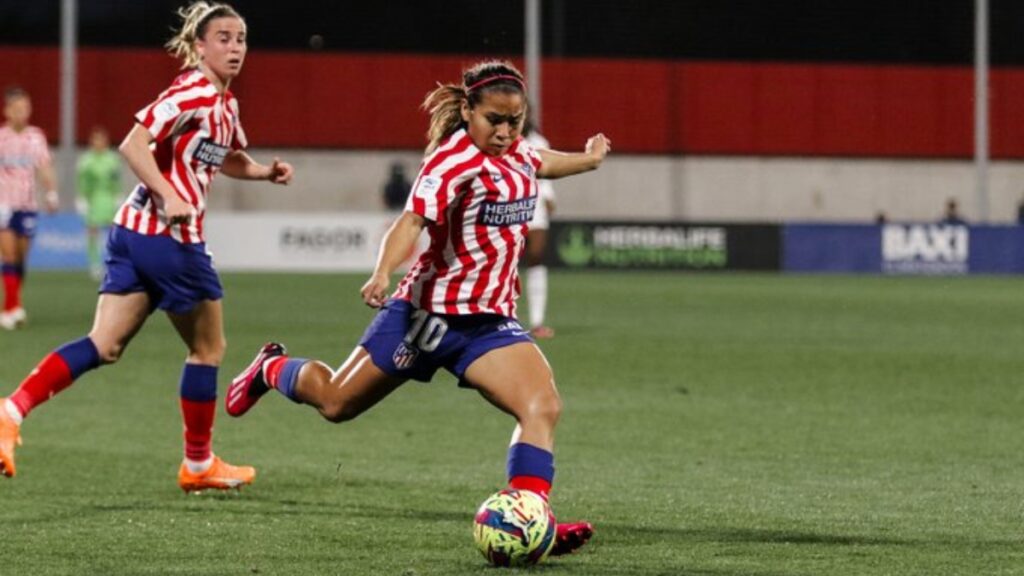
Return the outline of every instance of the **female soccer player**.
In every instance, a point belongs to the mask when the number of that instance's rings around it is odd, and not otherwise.
[[[189,350],[180,382],[181,407],[184,423],[185,456],[178,474],[179,487],[187,491],[232,488],[253,481],[254,468],[229,466],[211,452],[218,368],[225,352],[221,305],[222,289],[203,240],[203,226],[209,180],[219,171],[236,178],[287,184],[292,178],[292,166],[275,159],[271,167],[254,162],[243,150],[247,143],[239,119],[238,104],[227,86],[240,72],[246,53],[246,24],[230,6],[199,1],[182,10],[183,28],[168,44],[169,51],[183,60],[184,72],[158,98],[135,115],[136,123],[119,148],[140,181],[117,213],[108,244],[108,268],[100,288],[93,328],[86,337],[65,344],[43,359],[0,408],[0,468],[6,476],[15,476],[14,447],[22,420],[34,408],[62,390],[87,371],[118,360],[127,345],[156,307],[164,310]]]
[[[517,419],[508,458],[509,486],[548,495],[553,477],[554,430],[562,407],[547,360],[515,317],[515,302],[519,292],[517,266],[527,227],[537,201],[536,177],[558,178],[598,168],[611,144],[601,133],[589,139],[583,153],[570,154],[534,149],[519,136],[527,106],[522,75],[507,62],[484,62],[464,71],[462,84],[441,86],[427,96],[423,106],[432,114],[427,153],[404,211],[385,235],[375,270],[360,292],[365,303],[381,309],[344,365],[334,374],[323,362],[288,357],[282,344],[265,344],[249,367],[233,381],[225,401],[229,414],[240,417],[271,387],[294,401],[314,406],[327,421],[339,422],[355,418],[411,378],[426,382],[442,366],[457,376],[463,385],[476,388],[489,402]],[[589,523],[560,524],[554,554],[565,554],[581,546],[593,533]],[[391,273],[404,260],[425,228],[432,243],[387,300]]]
[[[12,87],[4,92],[4,115],[6,122],[0,129],[0,256],[4,289],[3,309],[0,313],[0,328],[11,330],[22,326],[28,318],[21,302],[21,293],[31,241],[35,234],[38,209],[35,194],[35,183],[37,175],[47,191],[44,198],[44,204],[49,213],[57,210],[59,200],[56,180],[45,135],[42,130],[29,124],[32,110],[30,96],[22,88]]]
[[[96,279],[101,279],[103,271],[101,241],[105,241],[112,221],[116,213],[120,188],[120,176],[121,168],[119,157],[110,148],[109,135],[103,127],[95,127],[91,130],[89,140],[90,148],[78,161],[77,170],[80,211],[85,219],[88,235],[88,255],[90,274]]]

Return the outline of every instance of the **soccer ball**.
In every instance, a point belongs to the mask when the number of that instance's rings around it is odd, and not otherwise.
[[[477,547],[492,565],[522,567],[537,564],[546,557],[554,545],[556,532],[556,522],[548,502],[541,496],[531,491],[507,489],[497,492],[484,501],[476,513],[474,524],[474,536]]]

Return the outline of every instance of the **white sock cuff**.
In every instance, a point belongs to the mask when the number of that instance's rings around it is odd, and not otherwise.
[[[197,461],[186,458],[184,460],[186,466],[191,473],[198,474],[207,471],[212,465],[215,457],[211,454],[208,458],[202,461]]]
[[[21,425],[24,419],[24,417],[21,413],[16,404],[8,398],[4,401],[4,408],[8,415],[14,420],[16,424]]]

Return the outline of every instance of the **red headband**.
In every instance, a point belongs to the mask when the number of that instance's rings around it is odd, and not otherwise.
[[[465,89],[469,92],[475,89],[490,83],[501,80],[510,80],[518,84],[525,92],[525,83],[519,78],[512,75],[495,75],[476,82]]]

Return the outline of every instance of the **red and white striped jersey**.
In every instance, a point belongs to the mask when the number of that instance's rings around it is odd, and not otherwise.
[[[416,307],[436,313],[460,315],[486,313],[515,317],[516,301],[520,293],[517,265],[524,245],[527,228],[537,202],[536,172],[541,167],[541,158],[525,140],[519,138],[502,157],[489,156],[476,147],[465,130],[461,129],[448,138],[424,160],[405,208],[429,220],[430,244],[400,283],[394,297],[410,301]]]
[[[33,126],[28,126],[18,133],[7,124],[0,128],[0,206],[15,211],[37,211],[37,204],[35,192],[36,170],[50,162],[51,158],[45,135],[41,129]]]
[[[240,121],[237,100],[230,91],[220,94],[212,83],[198,70],[191,70],[180,75],[158,98],[135,115],[135,120],[149,131],[155,140],[153,151],[157,164],[163,176],[183,200],[195,208],[195,214],[190,223],[169,225],[161,204],[157,204],[156,195],[140,182],[135,188],[118,211],[114,220],[116,224],[145,235],[168,235],[185,244],[204,242],[203,225],[210,182],[219,170],[228,153],[248,146]]]

